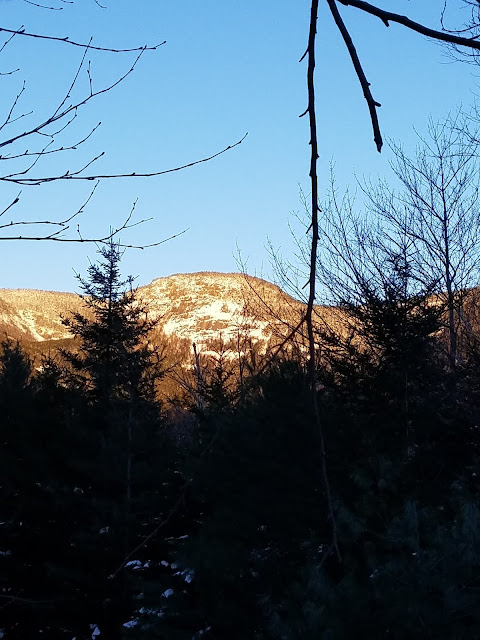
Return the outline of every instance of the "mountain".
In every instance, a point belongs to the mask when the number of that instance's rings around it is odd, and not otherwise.
[[[80,297],[74,294],[37,290],[9,289],[0,289],[0,331],[2,336],[7,336],[17,340],[33,342],[41,342],[49,340],[58,340],[70,337],[61,321],[61,315],[67,315],[71,312],[80,311],[83,305]]]
[[[202,272],[189,274],[178,274],[154,280],[151,284],[138,288],[138,297],[147,303],[151,317],[159,319],[159,327],[168,336],[174,336],[204,346],[221,337],[224,342],[246,335],[253,340],[268,342],[275,333],[285,333],[290,320],[300,315],[303,305],[285,293],[277,286],[259,278],[236,273],[222,273]],[[82,298],[76,294],[36,290],[18,290],[0,289],[0,334],[29,343],[49,343],[67,339],[71,336],[61,322],[61,317],[83,309]]]

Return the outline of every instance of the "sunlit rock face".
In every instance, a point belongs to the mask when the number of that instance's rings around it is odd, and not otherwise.
[[[251,339],[266,342],[272,337],[273,325],[280,323],[291,313],[297,313],[302,305],[282,291],[279,287],[261,279],[241,274],[203,273],[181,274],[157,279],[139,291],[143,300],[147,302],[153,316],[158,318],[165,334],[173,335],[204,345],[221,337],[223,341],[229,342],[247,334]]]
[[[267,343],[273,335],[283,333],[301,313],[303,305],[286,294],[278,287],[262,279],[235,273],[230,274],[202,272],[190,274],[179,274],[156,279],[150,284],[138,289],[138,298],[147,303],[149,316],[158,319],[160,328],[168,336],[175,336],[203,346],[220,338],[227,343],[248,335],[250,339]],[[0,289],[0,334],[27,342],[39,342],[63,340],[69,337],[69,333],[62,324],[61,317],[84,309],[82,299],[76,294],[34,290],[16,290]]]
[[[0,289],[0,330],[2,334],[15,339],[38,342],[42,341],[63,339],[69,336],[68,332],[61,322],[61,314],[78,311],[82,308],[83,304],[79,296],[74,294],[37,290],[9,289]]]

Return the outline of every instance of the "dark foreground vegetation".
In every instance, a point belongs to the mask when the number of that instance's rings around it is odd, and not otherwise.
[[[275,355],[247,352],[240,363],[219,353],[208,370],[193,358],[189,386],[168,404],[159,400],[158,385],[168,374],[167,355],[149,341],[155,324],[119,272],[120,249],[111,243],[82,284],[89,313],[65,319],[79,347],[48,356],[34,366],[20,345],[4,340],[0,360],[1,471],[0,506],[0,628],[4,639],[161,638],[171,640],[209,639],[236,640],[382,638],[480,638],[480,519],[479,506],[480,346],[474,320],[458,331],[454,362],[449,352],[444,305],[429,294],[405,295],[408,270],[395,260],[383,275],[383,287],[373,289],[363,280],[362,304],[344,302],[345,330],[334,332],[322,326],[318,331],[318,399],[327,445],[327,461],[341,560],[333,553],[316,423],[313,415],[305,349],[287,342]],[[461,303],[474,319],[477,300],[474,292]]]

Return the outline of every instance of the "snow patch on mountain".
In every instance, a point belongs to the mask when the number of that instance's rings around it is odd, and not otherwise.
[[[37,330],[37,326],[42,323],[38,321],[38,317],[36,318],[34,314],[31,310],[19,310],[18,314],[19,318],[14,319],[18,327],[29,332],[35,341],[45,341],[45,336],[40,334]]]
[[[262,279],[235,273],[200,272],[189,274],[179,274],[156,279],[151,284],[137,289],[138,298],[147,304],[149,316],[158,320],[160,327],[168,337],[173,335],[204,346],[213,340],[221,339],[225,342],[236,340],[241,336],[256,341],[268,341],[272,334],[272,320],[268,310],[275,309],[280,318],[302,306],[286,294],[278,287]],[[12,290],[0,289],[0,331],[16,339],[38,342],[69,338],[70,334],[62,324],[61,317],[84,310],[84,304],[80,296],[74,294],[33,290]]]

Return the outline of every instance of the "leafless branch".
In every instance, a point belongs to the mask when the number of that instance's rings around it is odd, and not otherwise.
[[[347,6],[352,6],[364,12],[379,18],[388,27],[392,21],[420,34],[440,42],[445,42],[455,47],[463,47],[469,50],[473,50],[475,57],[480,50],[479,33],[475,33],[479,27],[479,23],[473,19],[474,8],[472,12],[472,24],[465,28],[457,31],[432,29],[403,15],[382,9],[363,0],[326,0],[352,60],[358,78],[360,82],[369,111],[374,133],[374,140],[378,151],[380,152],[383,144],[378,120],[377,109],[381,105],[374,100],[354,44],[349,32],[338,10],[337,2]],[[443,28],[446,4],[446,0],[441,13],[441,23]],[[473,33],[472,37],[464,37],[459,33]],[[478,3],[472,3],[467,0],[467,4],[474,4],[478,13]]]
[[[0,149],[29,136],[36,134],[41,134],[45,128],[52,124],[61,120],[70,114],[75,114],[79,108],[83,106],[96,97],[110,91],[126,79],[134,70],[145,49],[144,48],[137,56],[130,68],[119,78],[107,86],[93,93],[91,93],[83,99],[62,109],[70,95],[72,89],[78,77],[80,69],[83,64],[86,55],[84,55],[80,66],[76,73],[75,78],[70,87],[65,97],[52,115],[38,125],[32,128],[1,142],[0,143]],[[46,134],[50,136],[56,134]],[[23,87],[20,94],[20,96],[23,91]]]
[[[18,194],[10,204],[1,212],[0,213],[0,217],[2,216],[11,208],[20,201],[21,190]]]
[[[11,118],[13,112],[22,94],[24,93],[25,89],[25,81],[24,81],[21,89],[17,94],[12,104],[5,120],[0,126],[0,131],[8,124],[12,122],[13,121]],[[15,118],[18,119],[20,118]]]
[[[379,8],[363,0],[336,0],[346,6],[351,6],[377,17],[388,27],[390,22],[398,23],[415,32],[438,41],[460,46],[466,47],[470,49],[480,50],[480,42],[477,41],[477,36],[469,38],[459,36],[454,33],[436,30],[428,27],[412,20],[405,16]]]
[[[17,236],[0,236],[0,242],[5,241],[47,241],[67,243],[86,244],[108,244],[111,239],[116,237],[123,231],[143,223],[148,220],[142,220],[132,224],[123,224],[111,232],[99,237],[82,237],[78,228],[77,230],[79,238],[70,238],[59,235],[65,230],[55,231],[48,235],[28,236],[23,235]],[[184,230],[156,242],[141,244],[131,244],[122,242],[118,242],[118,246],[124,248],[139,249],[143,250],[161,245],[182,235],[189,230],[184,228]],[[32,222],[31,224],[46,224],[44,223],[36,223]],[[19,224],[30,224],[28,222]]]
[[[0,72],[0,76],[5,76],[12,75],[20,70],[19,68],[6,72]]]
[[[22,166],[15,164],[0,176],[0,182],[22,185],[37,185],[60,180],[88,180],[96,183],[85,203],[73,214],[63,220],[25,219],[9,220],[5,217],[20,200],[20,192],[0,213],[0,230],[5,234],[0,240],[25,240],[85,243],[106,243],[123,231],[144,223],[146,220],[132,222],[133,207],[128,217],[121,225],[100,237],[83,236],[79,224],[72,230],[72,223],[80,215],[93,196],[100,180],[113,178],[136,177],[151,177],[179,171],[212,160],[240,144],[247,134],[237,142],[209,156],[169,169],[139,173],[134,172],[110,174],[87,175],[87,170],[104,155],[103,151],[97,153],[78,168],[59,170],[45,177],[30,177],[34,169],[43,157],[77,149],[93,135],[101,123],[92,127],[86,135],[80,135],[72,142],[61,143],[59,138],[70,126],[77,117],[79,110],[92,100],[114,89],[132,73],[144,52],[157,50],[164,42],[156,45],[131,48],[111,48],[92,45],[92,38],[86,43],[64,38],[26,31],[23,25],[18,29],[0,28],[0,34],[6,34],[6,41],[1,45],[0,52],[15,38],[19,36],[68,44],[83,49],[80,61],[65,93],[51,111],[48,117],[20,128],[18,122],[32,115],[33,111],[19,110],[26,88],[24,82],[20,87],[0,125],[0,131],[15,123],[16,127],[6,139],[0,140],[0,160],[25,161]],[[136,53],[135,58],[127,70],[109,84],[95,90],[91,62],[86,55],[93,51],[120,53]],[[165,239],[147,244],[120,244],[124,247],[143,248],[157,246],[184,233],[184,230]],[[87,72],[88,90],[73,100],[72,95],[77,91],[83,69]],[[24,0],[30,4],[47,9],[61,9],[54,0],[46,3]],[[18,148],[24,139],[32,141],[30,148]],[[26,234],[9,235],[21,228],[33,231]],[[100,7],[105,8],[97,0],[93,0]],[[69,0],[59,0],[63,3],[70,4]],[[43,137],[47,140],[39,143]],[[14,73],[10,71],[3,75]]]
[[[378,121],[377,108],[382,106],[374,100],[370,90],[370,84],[367,80],[360,61],[355,47],[353,41],[339,12],[335,0],[327,0],[331,12],[344,41],[351,58],[354,68],[362,88],[364,96],[368,106],[373,129],[375,143],[378,151],[381,152],[383,142]]]
[[[85,209],[93,197],[99,184],[98,180],[84,202],[73,214],[61,220],[13,220],[0,225],[0,232],[7,232],[15,227],[25,227],[54,228],[54,230],[47,233],[34,233],[27,235],[0,235],[0,241],[18,240],[27,241],[47,241],[69,243],[86,243],[107,244],[114,238],[118,237],[120,233],[143,224],[153,219],[147,218],[131,222],[138,201],[134,202],[128,215],[118,227],[110,229],[108,233],[102,236],[90,237],[83,237],[79,223],[75,229],[75,235],[69,237],[65,234],[73,232],[71,222],[84,213]],[[189,229],[185,229],[180,232],[158,241],[142,244],[133,244],[118,242],[119,246],[126,248],[144,249],[158,246],[184,234]],[[7,213],[11,208],[19,202],[21,193],[20,191],[11,203],[0,213],[0,217]]]
[[[22,0],[26,3],[34,6],[40,8],[51,10],[56,10],[58,11],[63,9],[63,7],[55,7],[41,4],[34,2],[31,0]]]
[[[315,62],[315,45],[317,29],[318,9],[318,0],[312,0],[311,7],[309,35],[307,50],[308,62],[307,74],[308,106],[307,110],[309,117],[311,153],[310,169],[311,189],[311,241],[309,291],[305,320],[307,326],[309,347],[309,370],[312,401],[319,442],[321,465],[321,472],[327,503],[332,540],[331,544],[338,561],[342,561],[338,544],[336,521],[327,468],[325,442],[318,404],[317,391],[316,346],[312,314],[314,309],[315,297],[316,272],[318,241],[319,236],[318,215],[319,210],[317,166],[318,152],[314,78]]]
[[[75,86],[80,73],[83,67],[92,39],[90,38],[89,42],[84,51],[79,65],[71,83],[71,84],[64,97],[57,108],[53,113],[52,118],[55,118],[67,101],[71,96],[71,93]],[[132,70],[139,58],[138,56],[137,59],[134,63]],[[90,92],[90,96],[92,96],[92,92]]]
[[[0,161],[4,161],[11,160],[33,156],[53,154],[67,151],[76,150],[79,146],[85,142],[91,137],[101,124],[100,122],[94,126],[88,134],[78,141],[67,146],[58,147],[54,149],[44,149],[39,151],[31,152],[27,150],[25,152],[14,155],[7,154],[9,155],[0,156]],[[74,120],[72,119],[60,130],[50,135],[54,136],[61,132],[69,124]]]
[[[0,181],[9,182],[22,185],[36,185],[59,180],[97,180],[127,178],[145,178],[158,176],[183,170],[209,161],[240,145],[245,139],[248,134],[247,132],[240,140],[209,156],[183,165],[168,169],[155,172],[140,173],[136,172],[119,174],[100,174],[84,176],[79,174],[85,170],[90,165],[104,154],[103,152],[97,156],[86,165],[80,169],[74,172],[67,172],[64,174],[56,176],[49,176],[38,178],[16,178],[11,176],[19,174],[13,174],[9,176],[0,177]]]
[[[97,181],[84,203],[80,206],[78,210],[67,218],[63,220],[56,221],[48,220],[18,221],[12,221],[8,223],[0,225],[0,229],[10,228],[15,226],[34,225],[48,225],[62,228],[63,230],[67,230],[70,222],[75,218],[83,213],[85,208],[92,198],[99,184]],[[0,217],[4,215],[12,206],[19,202],[21,193],[20,191],[15,199],[0,213]],[[131,219],[131,213],[129,217]]]
[[[465,4],[472,6],[472,20],[470,24],[461,29],[448,29],[445,25],[445,17],[448,1],[449,0],[445,0],[444,5],[442,9],[440,19],[442,30],[448,33],[455,34],[470,33],[474,30],[479,28],[480,24],[478,21],[479,5],[477,2],[472,3],[467,0],[465,0]],[[477,38],[480,36],[480,35],[473,36],[471,37]],[[475,17],[475,13],[477,14]]]
[[[0,53],[5,49],[7,45],[11,42],[17,33],[16,31],[12,33],[12,34],[3,44],[0,48]],[[20,28],[23,28],[23,24],[22,27]]]
[[[154,51],[167,42],[163,41],[158,44],[151,46],[144,46],[132,48],[111,48],[91,45],[70,40],[68,36],[64,38],[35,33],[31,33],[24,31],[23,26],[16,30],[12,30],[4,27],[0,27],[0,33],[3,32],[11,34],[45,40],[55,41],[83,48],[87,47],[91,50],[118,53],[140,52],[147,51]]]
[[[272,352],[255,374],[256,378],[257,377],[261,376],[271,365],[275,360],[285,346],[294,338],[298,335],[302,328],[306,323],[306,316],[303,314],[300,320],[283,339],[280,343],[276,345]]]

